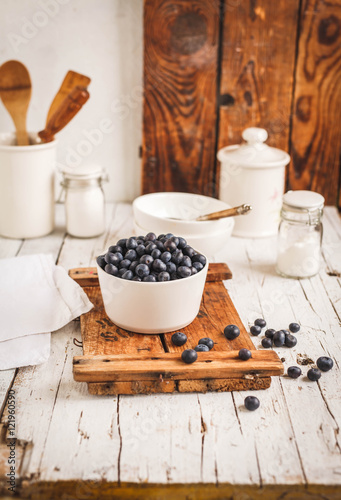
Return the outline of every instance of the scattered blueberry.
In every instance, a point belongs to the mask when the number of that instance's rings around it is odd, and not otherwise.
[[[264,319],[260,318],[254,321],[254,325],[261,327],[259,328],[264,328],[266,325],[266,321]]]
[[[260,402],[258,398],[254,396],[247,396],[244,401],[245,408],[250,411],[254,411],[259,408],[260,404]]]
[[[316,363],[318,367],[321,371],[326,372],[333,368],[333,364],[334,364],[332,359],[330,357],[322,356],[317,359],[317,363]]]
[[[174,345],[179,346],[180,346],[184,345],[187,341],[187,335],[182,332],[177,332],[172,335],[171,339]]]
[[[224,332],[225,337],[229,340],[233,340],[239,336],[240,334],[240,330],[236,325],[230,324],[225,327]]]
[[[267,329],[265,332],[265,336],[270,339],[273,339],[273,337],[276,332],[276,330],[272,329]]]
[[[273,342],[272,338],[264,337],[261,342],[262,346],[267,349],[272,347],[273,343]]]
[[[294,335],[288,334],[286,335],[285,336],[285,346],[289,347],[290,348],[294,347],[297,343],[297,339]]]
[[[286,335],[284,336],[287,336],[291,334],[289,330],[282,329],[281,331]]]
[[[207,345],[203,344],[199,344],[193,349],[197,352],[206,352],[210,351],[210,349]]]
[[[289,330],[293,333],[297,333],[300,329],[300,325],[297,323],[290,323],[289,328]]]
[[[312,381],[316,381],[320,379],[321,375],[321,373],[319,369],[314,368],[310,368],[307,373],[307,377]]]
[[[209,338],[201,338],[198,343],[198,344],[202,344],[206,345],[209,349],[210,351],[213,348],[214,344],[213,340]]]
[[[187,349],[183,351],[181,357],[184,362],[188,364],[190,364],[196,361],[197,359],[197,352],[193,349]]]
[[[250,350],[245,348],[243,348],[239,351],[238,355],[239,359],[245,361],[251,358],[252,356],[252,354]]]
[[[277,331],[276,331],[273,337],[273,342],[276,347],[282,347],[285,343],[285,337],[286,339],[285,333],[281,330]]]
[[[297,379],[302,373],[301,369],[297,366],[292,366],[288,368],[287,373],[290,378]]]
[[[258,336],[261,332],[261,327],[257,325],[253,325],[252,327],[251,325],[250,331],[253,336]]]

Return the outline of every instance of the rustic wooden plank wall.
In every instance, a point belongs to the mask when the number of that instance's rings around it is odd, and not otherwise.
[[[142,192],[169,191],[199,192],[209,195],[218,195],[219,167],[215,154],[220,147],[241,142],[241,132],[247,126],[261,126],[269,131],[269,144],[288,151],[292,157],[287,176],[287,188],[314,190],[324,194],[327,204],[337,204],[341,178],[340,169],[341,143],[341,0],[291,0],[275,2],[271,0],[145,0],[145,58],[144,71],[145,85],[142,184]]]

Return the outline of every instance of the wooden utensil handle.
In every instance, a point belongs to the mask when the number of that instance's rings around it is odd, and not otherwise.
[[[227,217],[231,217],[236,215],[240,215],[248,213],[252,208],[250,205],[245,204],[240,206],[216,212],[215,212],[205,215],[200,216],[195,219],[198,221],[203,221],[216,220]]]
[[[39,132],[38,135],[45,143],[53,140],[55,134],[67,125],[70,121],[79,111],[85,103],[90,98],[89,92],[85,88],[79,87],[75,87],[63,101],[61,105],[51,117],[45,129]]]

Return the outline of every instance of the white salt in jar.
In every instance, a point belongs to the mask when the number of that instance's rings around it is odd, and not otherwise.
[[[68,233],[73,236],[81,238],[88,238],[97,236],[103,233],[105,229],[105,202],[104,193],[102,187],[102,182],[108,180],[104,172],[102,167],[97,165],[85,165],[85,166],[74,168],[63,168],[62,173],[64,178],[62,184],[65,189],[66,228]]]
[[[314,276],[319,272],[321,257],[321,250],[323,229],[321,220],[323,214],[324,198],[320,194],[309,191],[299,191],[289,191],[283,197],[283,203],[281,213],[281,221],[279,226],[278,243],[277,272],[284,277],[295,278],[306,278]]]

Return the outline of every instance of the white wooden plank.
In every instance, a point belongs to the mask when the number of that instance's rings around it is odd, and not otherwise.
[[[55,344],[65,343],[64,366],[60,379],[47,434],[45,440],[42,457],[37,469],[40,475],[40,480],[52,480],[52,481],[77,479],[98,481],[104,479],[114,482],[118,480],[118,459],[120,447],[120,440],[117,423],[117,398],[92,396],[88,394],[87,385],[78,383],[73,380],[72,369],[72,356],[79,354],[79,349],[73,345],[72,340],[75,335],[80,336],[78,325],[73,324],[65,327],[61,333],[54,334]],[[35,473],[32,460],[27,474]],[[56,338],[59,334],[61,338]]]
[[[122,441],[122,449],[120,459],[120,481],[125,482],[178,483],[199,482],[201,473],[201,451],[202,447],[201,426],[201,416],[196,394],[163,394],[161,395],[139,396],[121,396],[119,408],[120,430]]]

